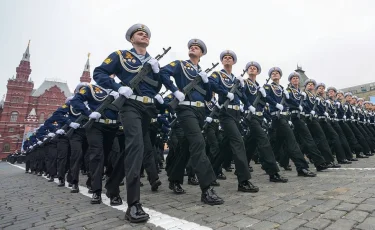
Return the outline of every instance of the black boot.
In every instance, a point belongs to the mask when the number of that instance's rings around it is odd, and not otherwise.
[[[100,204],[102,202],[101,193],[99,192],[95,192],[95,194],[94,192],[90,202],[92,204]]]
[[[316,174],[312,172],[307,169],[303,169],[298,171],[298,176],[311,177],[316,177]]]
[[[150,218],[148,214],[143,210],[141,205],[140,203],[136,203],[132,205],[128,207],[128,208],[125,215],[125,219],[132,223],[136,223],[145,222]]]
[[[72,187],[71,193],[78,193],[79,191],[79,189],[78,184],[73,184]]]
[[[251,183],[250,181],[245,181],[238,184],[238,191],[246,192],[255,193],[259,191],[259,188]]]
[[[277,172],[276,174],[274,174],[269,176],[270,178],[270,182],[275,182],[279,183],[279,182],[283,183],[287,183],[288,181],[288,179],[280,176]]]
[[[154,181],[151,185],[151,190],[153,191],[157,191],[159,186],[161,186],[161,184],[162,184],[160,180],[158,180]]]
[[[65,180],[63,179],[59,179],[59,182],[58,187],[64,187],[65,185]]]
[[[201,196],[201,201],[205,203],[205,204],[214,205],[220,205],[224,203],[223,199],[218,196],[212,187],[210,187],[208,188],[203,190]]]
[[[188,180],[188,184],[191,185],[199,185],[199,182],[197,178],[196,177],[196,176],[192,177],[189,177]]]
[[[170,182],[169,184],[169,188],[171,191],[172,189],[174,193],[177,194],[184,194],[185,192],[183,188],[181,186],[179,182]]]
[[[227,179],[225,175],[224,176],[223,172],[221,172],[217,175],[217,179],[222,180],[226,180]]]

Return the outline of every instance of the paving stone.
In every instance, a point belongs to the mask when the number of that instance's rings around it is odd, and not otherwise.
[[[281,212],[269,218],[268,220],[274,222],[279,223],[283,223],[296,216],[296,214],[295,213],[291,213],[286,211],[285,212]]]
[[[303,213],[308,210],[312,208],[312,206],[310,205],[306,205],[302,204],[300,205],[299,205],[294,208],[289,210],[289,212],[297,213],[299,214]]]
[[[361,204],[357,207],[356,206],[356,210],[366,211],[367,212],[371,213],[375,211],[375,205]]]
[[[360,211],[352,210],[354,211],[352,211],[346,215],[345,214],[345,219],[353,220],[357,222],[361,222],[364,221],[369,214],[368,212]]]
[[[370,217],[366,218],[363,222],[364,223],[362,223],[355,227],[358,229],[365,230],[374,230],[375,228],[375,217]]]
[[[244,228],[249,227],[261,221],[249,217],[245,217],[239,221],[233,223],[234,226],[240,228]]]
[[[334,210],[329,210],[329,211],[322,215],[322,218],[333,220],[337,220],[341,218],[343,216],[347,214],[348,213],[344,211]]]
[[[278,223],[275,223],[267,221],[262,221],[260,222],[255,224],[249,227],[243,228],[246,229],[263,230],[274,229],[280,226]]]
[[[282,230],[292,230],[296,229],[301,226],[305,224],[306,222],[307,224],[307,221],[302,219],[294,218],[291,219],[284,223],[280,225],[279,229]]]
[[[313,211],[323,213],[327,212],[327,211],[332,209],[341,203],[343,201],[337,200],[330,200],[328,201],[323,203],[317,206],[312,208],[311,211]]]
[[[16,230],[27,229],[32,227],[32,223],[26,223],[18,224],[16,223],[12,225],[4,228],[4,230]]]
[[[315,220],[310,221],[304,225],[304,227],[313,228],[311,229],[316,229],[321,230],[319,229],[324,229],[329,225],[331,224],[331,221],[326,219],[320,218],[316,218],[318,219],[313,219]]]
[[[320,200],[312,199],[313,200],[309,200],[302,204],[306,205],[317,206],[325,202],[324,200]]]
[[[351,211],[357,206],[356,204],[346,203],[341,203],[341,204],[335,207],[335,209],[349,212],[350,211]]]
[[[357,222],[356,222],[352,220],[340,219],[330,225],[326,230],[339,230],[337,229],[344,230],[351,230],[352,228]]]
[[[278,212],[271,210],[267,210],[265,211],[264,211],[255,215],[251,216],[254,218],[261,220],[266,220],[270,218],[270,217],[275,215],[279,213]]]
[[[311,220],[315,218],[316,218],[322,214],[319,214],[321,213],[308,211],[306,212],[299,215],[298,214],[298,218],[306,220]]]

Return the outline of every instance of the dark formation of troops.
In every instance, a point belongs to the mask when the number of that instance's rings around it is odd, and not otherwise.
[[[227,179],[223,171],[231,172],[233,161],[238,182],[238,191],[256,193],[260,189],[251,182],[251,172],[250,161],[260,164],[269,177],[270,182],[287,183],[288,179],[280,175],[280,167],[291,171],[290,159],[294,164],[299,177],[315,177],[316,173],[309,170],[307,159],[315,166],[317,172],[330,168],[339,168],[341,164],[350,164],[360,158],[369,158],[375,151],[374,105],[367,101],[310,79],[304,82],[304,91],[299,88],[300,75],[294,71],[288,77],[289,83],[287,87],[280,86],[279,81],[284,74],[278,66],[269,70],[267,83],[262,86],[256,80],[262,70],[260,64],[254,61],[248,62],[241,76],[235,76],[232,72],[232,67],[237,61],[237,55],[229,49],[220,53],[221,70],[214,70],[217,64],[204,71],[199,64],[200,59],[208,52],[204,42],[198,39],[191,39],[188,43],[188,60],[174,60],[162,68],[158,62],[171,48],[165,49],[163,53],[153,58],[146,51],[152,33],[145,25],[135,24],[127,31],[126,38],[134,47],[129,50],[118,50],[109,55],[100,66],[96,67],[93,74],[96,84],[79,83],[72,97],[67,98],[65,104],[60,107],[24,142],[22,155],[26,155],[26,172],[40,176],[44,173],[52,181],[57,177],[62,188],[67,180],[73,194],[79,192],[79,176],[82,169],[88,176],[87,187],[92,195],[91,204],[100,204],[103,184],[111,205],[121,205],[120,186],[125,183],[128,208],[124,217],[131,222],[145,222],[150,217],[142,208],[140,201],[141,176],[145,170],[152,191],[157,191],[161,183],[158,175],[165,166],[170,189],[176,194],[186,193],[182,186],[186,174],[190,185],[199,185],[201,189],[201,201],[210,205],[222,205],[224,201],[213,188],[220,185],[218,181]],[[169,146],[169,152],[164,162],[164,144]],[[159,93],[163,85],[171,94]],[[9,156],[14,162],[15,156]]]

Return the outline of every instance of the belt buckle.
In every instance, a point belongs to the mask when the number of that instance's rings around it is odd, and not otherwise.
[[[145,96],[143,98],[143,103],[148,103],[148,100],[149,98]]]
[[[110,122],[110,120],[109,119],[105,119],[104,123],[105,121],[105,124],[109,124]]]
[[[238,105],[234,105],[234,109],[237,110],[239,110],[239,106]]]
[[[201,107],[201,102],[199,101],[197,101],[196,104],[197,107]]]

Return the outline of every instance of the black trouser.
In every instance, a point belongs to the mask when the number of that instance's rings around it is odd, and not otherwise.
[[[358,154],[361,152],[363,152],[363,148],[362,147],[359,143],[354,134],[352,130],[347,123],[348,122],[343,121],[339,121],[339,124],[349,144],[350,148],[354,153]]]
[[[146,160],[156,164],[152,154],[152,148],[149,136],[149,127],[151,119],[156,112],[154,104],[146,104],[133,100],[126,100],[126,101],[119,114],[122,125],[124,127],[125,143],[125,150],[126,156],[124,156],[123,164],[123,168],[117,170],[124,171],[126,178],[127,200],[128,205],[130,206],[140,201],[140,172],[144,156],[146,153],[152,155]],[[118,195],[119,186],[118,186],[122,179],[116,178],[112,181],[111,176],[106,185],[107,190],[110,195]],[[114,171],[121,167],[121,158],[116,165]],[[156,167],[154,164],[155,170],[157,175]]]
[[[319,166],[324,163],[325,163],[325,160],[318,148],[306,124],[303,120],[303,119],[298,118],[296,114],[292,114],[291,119],[292,122],[294,126],[294,133],[297,135],[301,145],[301,148],[302,152],[306,153],[313,161],[315,166]]]
[[[355,123],[355,125],[365,138],[366,142],[367,142],[369,147],[370,147],[370,151],[373,152],[375,151],[375,144],[372,140],[371,138],[363,128],[361,125],[362,124]]]
[[[222,109],[219,114],[220,123],[224,130],[223,134],[224,138],[228,140],[228,144],[222,146],[222,150],[218,159],[214,163],[214,168],[217,169],[223,162],[226,154],[232,152],[237,174],[237,178],[239,183],[246,181],[252,178],[249,170],[244,141],[239,130],[239,122],[241,118],[241,113],[239,110],[227,109],[228,110]]]
[[[296,167],[297,171],[308,168],[308,164],[305,159],[303,154],[300,149],[295,137],[292,129],[291,129],[286,116],[280,115],[279,119],[275,116],[272,117],[272,124],[275,134],[272,138],[275,138],[274,142],[273,151],[275,154],[276,152],[281,153],[280,149],[283,148],[284,154],[287,154],[294,163]]]
[[[90,155],[90,159],[89,168],[91,179],[91,187],[93,192],[99,194],[102,190],[102,180],[104,163],[105,159],[105,155],[109,155],[112,148],[113,142],[116,135],[116,132],[119,126],[115,124],[107,124],[99,123],[95,122],[90,128],[86,130],[87,141],[89,146],[88,148],[88,152]]]
[[[334,158],[331,151],[328,141],[323,130],[318,121],[314,118],[311,120],[308,118],[306,118],[305,121],[316,144],[319,150],[324,158],[326,162],[334,162]]]
[[[261,125],[263,121],[263,116],[252,115],[249,121],[248,120],[248,125],[250,130],[250,134],[248,138],[246,138],[246,147],[248,164],[256,149],[258,148],[259,160],[262,165],[263,170],[265,170],[268,175],[273,175],[280,171],[277,165],[275,157],[273,152],[272,147],[266,133]]]
[[[79,180],[79,176],[80,168],[82,162],[82,158],[85,154],[89,154],[87,152],[88,146],[85,129],[81,128],[77,128],[79,129],[74,130],[73,134],[69,140],[71,149],[70,164],[70,170],[72,178],[72,184],[78,184]]]
[[[171,169],[172,167],[173,169],[173,164],[176,158],[179,154],[177,153],[179,150],[179,146],[177,134],[179,132],[183,132],[182,128],[180,128],[179,124],[177,127],[177,125],[174,127],[172,127],[172,131],[168,141],[168,146],[169,150],[168,154],[166,158],[166,164],[165,169],[167,173],[168,178],[169,177]]]
[[[213,122],[212,122],[208,124],[207,125],[205,132],[206,134],[206,138],[208,151],[206,151],[209,159],[212,165],[216,175],[218,175],[222,170],[222,165],[218,166],[215,169],[214,164],[215,160],[220,156],[220,152],[222,151],[220,149],[221,145],[220,144],[222,140],[221,132],[220,134],[219,129],[219,123]]]
[[[30,170],[31,166],[31,158],[30,154],[32,153],[26,153],[25,162],[26,170],[24,170],[28,172]]]
[[[351,129],[359,143],[362,147],[365,154],[369,154],[367,153],[371,152],[370,148],[365,138],[361,132],[359,130],[356,125],[353,121],[348,121],[347,123]]]
[[[47,157],[48,157],[48,165],[47,171],[48,173],[52,178],[57,175],[57,140],[53,140],[55,141],[50,141],[47,148],[49,153]]]
[[[344,150],[340,140],[340,138],[339,136],[331,125],[330,121],[323,119],[319,119],[319,123],[324,131],[333,152],[335,152],[337,160],[340,161],[344,161],[346,158]]]
[[[181,151],[175,152],[176,157],[169,174],[169,181],[173,182],[176,181],[180,183],[183,181],[184,171],[190,157],[191,158],[191,162],[194,168],[194,171],[198,178],[202,190],[209,187],[212,182],[216,180],[216,177],[210,162],[206,154],[205,141],[203,136],[201,130],[205,116],[205,108],[198,108],[191,106],[179,105],[176,109],[178,121],[184,133],[184,142],[183,140]]]
[[[357,125],[361,126],[366,133],[368,138],[368,141],[371,142],[371,143],[374,147],[373,151],[374,149],[375,151],[375,139],[373,135],[369,129],[368,128],[366,124],[361,123]]]
[[[341,127],[338,122],[339,121],[331,121],[331,124],[334,129],[338,135],[339,135],[341,144],[345,153],[346,159],[351,160],[349,159],[353,159],[353,155],[347,139]]]
[[[67,159],[68,154],[69,150],[69,139],[65,136],[59,136],[57,139],[57,174],[59,179],[65,179]]]

